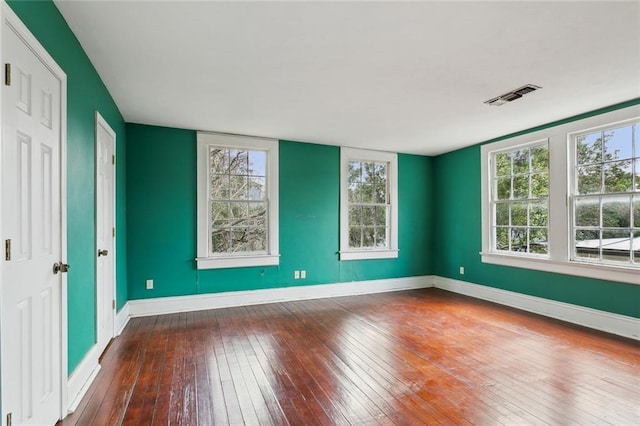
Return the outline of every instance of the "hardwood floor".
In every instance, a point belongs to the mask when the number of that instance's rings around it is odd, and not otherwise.
[[[61,425],[167,424],[198,425],[225,424],[275,425],[464,424],[492,425],[537,424],[589,424],[640,425],[640,343],[435,289],[423,290],[262,305],[131,319],[123,334],[115,339],[102,358],[102,370],[77,409]]]

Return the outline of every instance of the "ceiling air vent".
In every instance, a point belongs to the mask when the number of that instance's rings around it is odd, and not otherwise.
[[[486,104],[493,106],[499,106],[504,104],[508,102],[511,102],[520,98],[526,94],[530,93],[542,88],[536,85],[530,84],[526,85],[509,92],[496,97],[484,102]]]

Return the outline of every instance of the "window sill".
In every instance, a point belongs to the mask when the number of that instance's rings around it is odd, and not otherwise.
[[[218,257],[210,257],[196,258],[197,270],[208,269],[237,268],[242,267],[271,266],[275,266],[279,265],[279,255],[253,255],[249,256],[240,256]]]
[[[637,268],[613,265],[605,265],[575,261],[559,261],[541,257],[522,257],[524,256],[488,252],[481,252],[480,255],[483,263],[542,271],[597,279],[611,281],[640,285],[640,270]]]
[[[359,251],[343,251],[339,252],[341,261],[350,260],[360,260],[383,259],[388,259],[397,258],[399,250],[363,250]]]

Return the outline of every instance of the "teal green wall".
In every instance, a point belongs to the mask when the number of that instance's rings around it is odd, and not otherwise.
[[[117,182],[116,195],[117,213],[116,218],[117,236],[116,240],[117,264],[117,302],[118,310],[127,301],[126,270],[126,235],[125,138],[126,134],[124,120],[102,81],[74,35],[52,1],[9,1],[9,5],[65,72],[67,76],[67,238],[68,263],[72,266],[68,275],[68,365],[70,374],[95,342],[95,166],[94,153],[95,111],[99,111],[117,134]]]
[[[429,275],[432,270],[431,260],[432,186],[424,183],[432,181],[432,158],[399,154],[399,259],[339,262],[337,253],[339,244],[339,163],[340,151],[338,147],[283,141],[279,142],[280,218],[280,265],[275,267],[237,268],[199,271],[195,269],[196,245],[196,132],[127,123],[128,287],[129,298],[134,299],[329,283],[398,277]],[[293,270],[307,270],[307,280],[293,280]],[[154,290],[145,290],[146,279],[154,279]]]
[[[434,238],[436,242],[434,274],[442,276],[568,303],[640,318],[640,286],[578,277],[482,263],[479,253],[481,249],[481,204],[480,145],[470,147],[434,157],[434,173],[437,190],[435,196]],[[640,103],[640,99],[518,133],[522,134],[533,131]],[[465,266],[465,276],[459,274],[459,266]]]

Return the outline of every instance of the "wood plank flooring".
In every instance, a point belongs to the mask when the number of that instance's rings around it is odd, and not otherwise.
[[[564,424],[640,425],[640,343],[436,289],[411,291],[221,309],[132,319],[121,336],[117,337],[104,354],[98,376],[77,409],[60,425],[138,425],[161,424],[190,425],[400,425],[449,424],[464,425]]]

